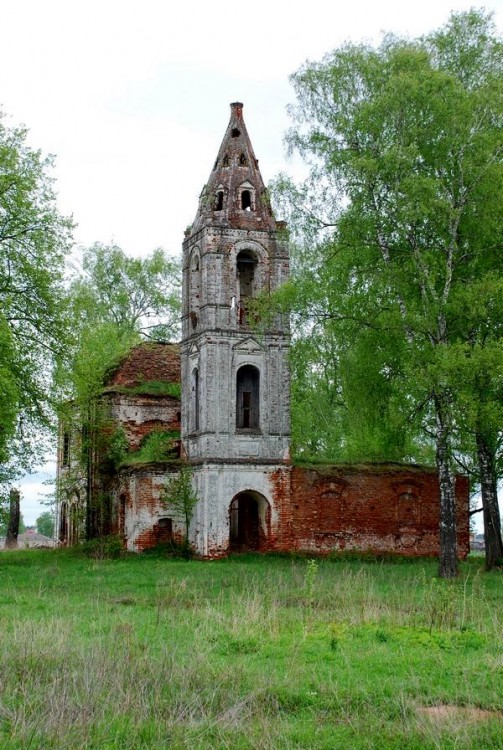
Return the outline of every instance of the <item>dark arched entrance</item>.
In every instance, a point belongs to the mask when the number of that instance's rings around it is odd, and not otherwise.
[[[229,508],[230,524],[230,532],[229,545],[231,551],[261,550],[265,548],[269,534],[270,518],[270,507],[268,501],[259,492],[247,491],[238,494],[232,501]]]

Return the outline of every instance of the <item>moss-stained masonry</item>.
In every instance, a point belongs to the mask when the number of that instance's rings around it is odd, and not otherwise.
[[[348,466],[322,465],[292,466],[290,459],[289,321],[286,315],[272,316],[265,330],[256,331],[252,297],[278,288],[289,276],[289,255],[284,223],[274,218],[243,117],[243,104],[232,103],[230,120],[191,227],[186,230],[183,255],[182,344],[143,343],[133,349],[106,381],[100,400],[108,412],[112,460],[93,455],[93,471],[101,500],[101,532],[119,534],[128,550],[139,551],[163,542],[180,542],[185,533],[184,520],[163,502],[163,490],[183,465],[190,465],[194,490],[199,498],[191,518],[189,538],[194,551],[204,557],[218,557],[233,551],[305,551],[323,554],[341,551],[368,551],[382,554],[437,555],[439,547],[439,486],[434,469],[393,464]],[[79,539],[79,526],[71,520],[85,516],[86,497],[81,488],[67,484],[58,504],[59,539],[64,545]],[[458,554],[463,558],[468,553],[468,483],[465,477],[457,477]],[[71,474],[73,436],[61,431],[58,463],[60,484]]]
[[[119,534],[128,548],[134,550],[153,545],[166,538],[166,527],[170,526],[170,536],[177,533],[176,519],[168,519],[172,523],[158,524],[166,515],[166,509],[160,502],[160,492],[167,477],[177,471],[180,461],[180,364],[178,345],[158,343],[142,343],[131,351],[108,377],[100,398],[101,407],[107,415],[103,454],[92,456],[94,493],[100,505],[97,512],[100,517],[95,533]],[[86,513],[86,501],[84,486],[71,486],[72,467],[77,463],[80,439],[79,430],[74,427],[70,434],[60,431],[59,469],[58,536],[61,543],[72,543],[83,538]]]

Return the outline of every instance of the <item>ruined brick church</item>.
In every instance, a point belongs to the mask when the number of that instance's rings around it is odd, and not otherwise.
[[[134,349],[105,382],[101,400],[113,424],[124,432],[130,459],[111,469],[102,456],[94,455],[85,481],[71,479],[79,436],[62,426],[59,446],[57,524],[60,544],[71,544],[83,538],[92,525],[102,533],[119,534],[128,550],[136,551],[181,538],[184,532],[183,520],[162,501],[162,489],[183,463],[189,464],[198,501],[190,521],[190,542],[197,555],[210,558],[241,550],[330,552],[343,550],[430,556],[439,553],[439,491],[436,471],[410,465],[321,466],[299,467],[291,463],[289,448],[289,319],[278,313],[259,334],[251,321],[250,300],[259,293],[275,291],[289,276],[289,257],[284,224],[274,217],[243,118],[243,104],[232,103],[230,120],[206,186],[202,191],[195,220],[186,231],[183,246],[182,344],[143,343]],[[457,477],[458,550],[461,557],[468,553],[468,485],[465,477]],[[155,434],[164,436],[170,447],[162,460],[142,460],[142,446]]]

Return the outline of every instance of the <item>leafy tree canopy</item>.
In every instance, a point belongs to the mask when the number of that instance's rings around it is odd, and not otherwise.
[[[117,442],[107,403],[100,399],[108,375],[142,338],[164,341],[178,337],[180,301],[180,267],[178,261],[170,258],[160,248],[145,258],[129,258],[119,247],[97,244],[83,251],[82,268],[71,282],[69,292],[69,321],[73,333],[65,356],[59,363],[56,379],[59,396],[59,413],[65,431],[71,435],[72,451],[71,471],[66,472],[58,490],[65,493],[85,486],[86,506],[86,533],[89,539],[100,531],[96,513],[101,507],[101,500],[92,476],[94,456],[118,461],[125,449],[124,440]]]
[[[0,482],[3,486],[28,468],[43,449],[43,432],[51,423],[50,375],[54,359],[65,346],[65,299],[63,277],[64,262],[72,243],[72,221],[59,213],[50,172],[53,160],[28,146],[26,128],[9,126],[6,116],[0,113],[0,387],[2,394],[0,409]]]
[[[48,538],[52,538],[54,533],[54,513],[51,511],[44,511],[36,520],[36,527],[38,532],[48,537]]]
[[[163,341],[178,335],[179,326],[180,290],[180,270],[178,261],[170,258],[160,248],[145,258],[129,258],[118,246],[97,244],[83,250],[82,267],[71,281],[68,294],[68,325],[72,333],[64,356],[60,361],[56,380],[60,395],[60,403],[67,407],[69,400],[75,399],[82,410],[101,392],[107,373],[118,364],[132,346],[145,337]]]
[[[442,575],[455,574],[455,539],[453,451],[462,424],[461,403],[466,405],[472,381],[472,409],[465,410],[464,425],[477,437],[494,445],[496,441],[486,434],[488,426],[498,423],[499,370],[486,367],[500,345],[501,321],[497,300],[501,293],[502,165],[501,117],[503,110],[503,46],[488,15],[475,11],[452,15],[446,27],[415,41],[386,35],[378,48],[347,43],[317,63],[306,63],[292,78],[299,103],[291,109],[294,124],[287,137],[290,148],[299,152],[311,167],[305,185],[294,186],[285,177],[277,180],[277,194],[300,247],[293,264],[294,280],[284,294],[304,322],[304,329],[332,342],[322,344],[330,358],[314,365],[307,360],[307,376],[316,383],[327,363],[332,374],[331,393],[334,404],[339,404],[340,449],[350,453],[387,454],[417,455],[422,443],[418,427],[434,443],[441,490],[441,515]],[[458,373],[470,361],[473,377],[461,386]],[[482,403],[492,416],[486,420],[477,405]],[[406,430],[411,438],[400,440],[400,430]]]
[[[143,258],[129,257],[116,245],[103,245],[98,243],[83,251],[82,272],[73,282],[70,291],[74,315],[79,326],[113,323],[119,331],[139,333],[146,338],[166,341],[176,339],[179,334],[180,296],[180,265],[178,260],[167,256],[163,249],[157,249],[150,255]]]

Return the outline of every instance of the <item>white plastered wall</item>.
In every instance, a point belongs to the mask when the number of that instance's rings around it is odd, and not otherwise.
[[[191,525],[191,541],[196,552],[203,556],[216,556],[228,552],[229,542],[229,511],[231,502],[236,495],[242,492],[260,493],[269,504],[271,511],[271,533],[275,533],[278,523],[278,515],[273,496],[272,473],[283,466],[264,466],[249,464],[238,465],[230,464],[205,464],[194,468],[193,478],[194,486],[200,500],[195,509]]]

